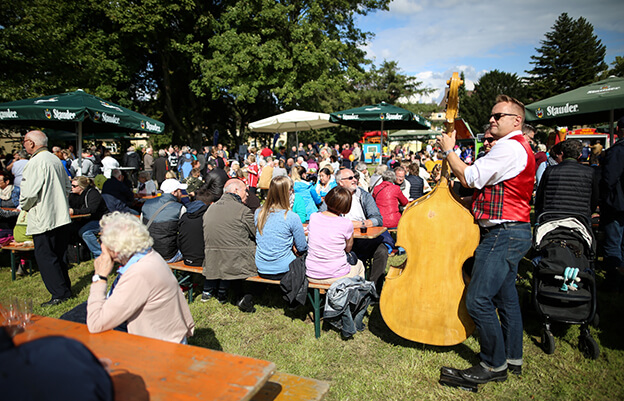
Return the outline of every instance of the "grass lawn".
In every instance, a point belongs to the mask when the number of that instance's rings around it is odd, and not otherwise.
[[[466,368],[477,362],[478,341],[474,336],[454,347],[436,347],[407,341],[397,336],[386,327],[377,306],[369,308],[369,315],[364,319],[368,329],[345,342],[336,331],[325,326],[320,339],[315,339],[309,304],[291,312],[283,302],[276,286],[272,286],[257,299],[256,314],[244,314],[231,304],[221,305],[214,299],[206,303],[200,302],[197,294],[191,310],[196,322],[196,335],[189,340],[190,344],[275,362],[279,371],[328,381],[332,385],[325,400],[514,400],[518,399],[553,400],[624,400],[624,343],[623,294],[599,294],[600,328],[591,328],[592,335],[601,346],[601,356],[595,361],[585,359],[578,349],[579,326],[554,325],[556,348],[554,355],[546,355],[539,346],[541,324],[530,304],[530,272],[524,262],[518,286],[523,304],[523,314],[525,322],[523,375],[518,377],[511,375],[506,382],[482,385],[477,394],[438,385],[439,370],[442,365]],[[57,317],[87,299],[93,269],[91,261],[76,265],[70,271],[75,298],[59,306],[44,309],[37,306],[50,298],[38,273],[11,281],[8,252],[0,254],[0,295],[33,299],[36,314]],[[389,263],[399,265],[402,257],[394,257]]]

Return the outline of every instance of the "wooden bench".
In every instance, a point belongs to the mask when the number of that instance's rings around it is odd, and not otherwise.
[[[252,397],[252,401],[320,401],[329,390],[329,383],[324,381],[301,377],[287,373],[275,372],[259,391]]]
[[[321,284],[309,283],[307,296],[313,307],[313,313],[315,332],[315,337],[319,339],[321,330],[321,304],[322,302],[321,295],[325,295],[331,284]],[[175,263],[169,263],[169,267],[173,270],[201,274],[203,273],[203,268],[200,266],[189,266],[184,264],[182,260]],[[193,288],[190,276],[188,275],[178,279],[179,284],[183,287],[183,290],[188,290],[187,296],[189,304],[193,302]],[[267,284],[280,285],[280,280],[275,280],[265,279],[258,276],[246,278],[246,281]]]
[[[10,251],[11,263],[11,275],[12,281],[16,281],[16,272],[17,268],[15,254],[22,252],[30,252],[34,251],[34,245],[30,244],[26,245],[23,243],[13,243],[2,247],[1,250],[6,250]],[[28,269],[31,275],[33,271],[32,266],[32,261],[28,258]]]

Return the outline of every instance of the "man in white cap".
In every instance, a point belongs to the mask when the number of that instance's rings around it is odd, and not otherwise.
[[[182,259],[182,255],[177,246],[177,241],[178,223],[180,216],[186,212],[186,208],[180,202],[182,195],[182,190],[186,190],[187,186],[174,179],[166,179],[159,188],[163,191],[161,196],[146,201],[142,209],[142,213],[141,217],[154,241],[153,249],[159,253],[168,263],[172,263]]]

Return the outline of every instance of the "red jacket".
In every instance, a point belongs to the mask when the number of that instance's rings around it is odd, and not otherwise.
[[[399,186],[386,180],[374,187],[373,193],[373,197],[381,213],[383,220],[383,226],[389,228],[394,228],[398,226],[398,223],[401,217],[401,213],[399,211],[399,203],[404,206],[408,203],[408,199],[402,193]]]

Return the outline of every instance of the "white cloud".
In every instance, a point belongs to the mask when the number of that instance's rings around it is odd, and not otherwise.
[[[421,87],[434,89],[434,92],[427,95],[415,95],[409,99],[410,102],[429,103],[439,103],[444,95],[447,86],[446,82],[452,77],[453,72],[464,72],[466,89],[469,90],[473,90],[475,84],[481,76],[487,72],[486,70],[478,71],[472,66],[461,65],[450,68],[443,72],[425,71],[415,75],[418,81],[422,82]]]
[[[391,3],[389,12],[376,12],[367,17],[376,28],[376,36],[367,47],[369,56],[378,64],[385,59],[397,60],[402,70],[412,73],[427,69],[441,70],[455,64],[461,64],[464,58],[478,58],[482,63],[489,62],[495,66],[507,58],[517,56],[519,46],[531,49],[539,46],[539,42],[550,29],[561,12],[567,12],[573,18],[584,17],[598,29],[624,32],[624,25],[620,23],[624,10],[621,0],[596,0],[591,2],[567,0],[526,0],[520,3],[509,0],[490,2],[471,0],[397,0]],[[508,72],[519,72],[528,67],[528,54],[519,69]]]
[[[532,68],[529,62],[545,33],[551,31],[553,25],[560,14],[566,12],[574,19],[582,16],[605,36],[598,36],[607,47],[607,62],[611,62],[615,55],[621,54],[624,26],[621,22],[624,6],[621,0],[594,0],[589,2],[581,0],[526,0],[520,3],[510,0],[492,2],[481,0],[396,0],[391,3],[389,12],[377,12],[361,19],[359,25],[363,30],[376,32],[375,38],[365,46],[369,58],[379,65],[384,59],[397,61],[400,69],[408,75],[416,76],[427,87],[435,88],[435,92],[427,96],[418,97],[421,102],[440,102],[447,82],[453,71],[465,71],[467,88],[471,90],[477,80],[486,72],[496,69],[525,76],[525,71]]]

